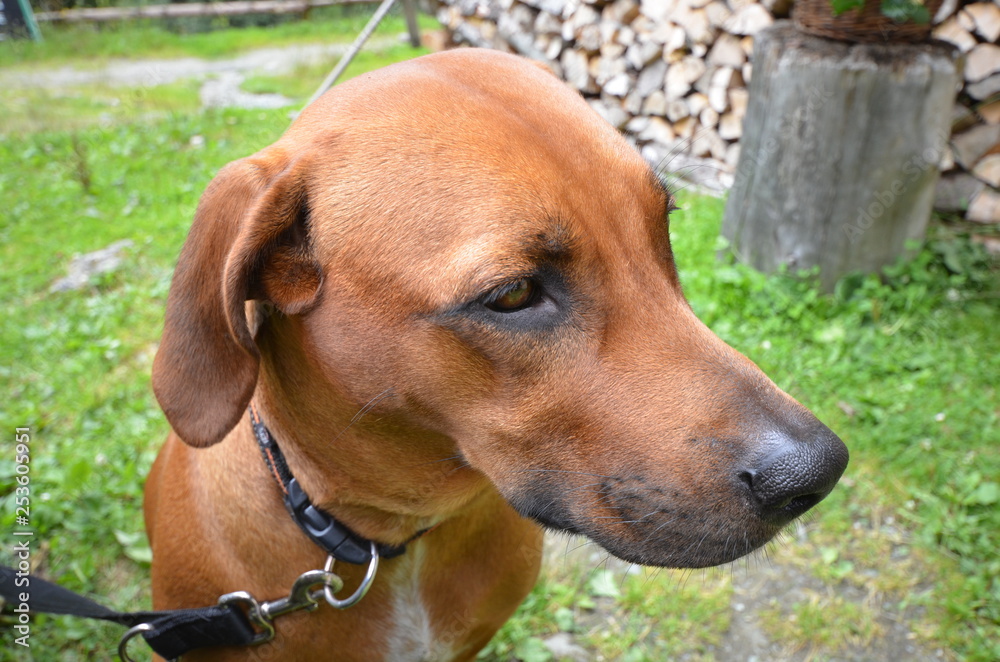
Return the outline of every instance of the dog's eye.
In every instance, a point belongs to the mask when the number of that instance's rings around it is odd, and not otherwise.
[[[526,308],[536,301],[538,288],[536,284],[532,279],[524,278],[499,287],[488,294],[483,303],[488,308],[496,312],[513,312]]]

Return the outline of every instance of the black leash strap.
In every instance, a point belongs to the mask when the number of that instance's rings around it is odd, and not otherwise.
[[[253,642],[256,634],[248,619],[240,609],[226,606],[160,611],[117,612],[60,586],[31,575],[21,575],[12,568],[0,565],[0,594],[6,602],[16,605],[22,603],[21,594],[26,594],[29,612],[67,615],[104,620],[131,627],[143,623],[149,624],[149,628],[141,632],[144,639],[156,653],[169,660],[195,649],[218,646],[245,646]]]
[[[128,659],[124,648],[133,636],[140,634],[154,652],[171,661],[192,650],[209,647],[254,645],[268,641],[274,636],[273,618],[300,609],[314,609],[322,598],[335,609],[347,608],[360,600],[371,585],[380,557],[391,558],[405,553],[406,544],[395,546],[376,543],[359,536],[312,503],[293,475],[276,441],[261,420],[255,408],[250,406],[250,415],[254,434],[269,471],[275,477],[282,492],[285,505],[294,520],[310,539],[329,555],[324,569],[306,572],[297,579],[288,597],[261,604],[245,591],[220,596],[220,604],[210,607],[161,611],[117,612],[69,590],[42,579],[0,565],[0,594],[6,602],[18,605],[27,603],[29,613],[51,613],[111,621],[132,628],[119,644],[119,652],[123,659]],[[334,595],[344,584],[332,571],[334,560],[369,566],[362,584],[349,599],[337,599]],[[409,542],[431,531],[426,529],[417,533]]]

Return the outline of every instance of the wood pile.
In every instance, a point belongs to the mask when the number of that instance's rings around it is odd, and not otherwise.
[[[935,207],[943,211],[964,213],[966,219],[977,223],[1000,224],[1000,44],[1000,0],[987,1],[964,3],[947,2],[942,12],[949,16],[933,32],[935,37],[953,43],[965,54],[964,85],[953,115],[950,151],[945,157],[935,200]]]
[[[515,52],[543,62],[575,89],[579,90],[598,113],[623,132],[651,163],[657,164],[668,158],[683,164],[710,163],[723,187],[731,184],[738,158],[752,65],[749,59],[757,31],[790,14],[791,0],[438,0],[438,18],[458,42]],[[959,134],[975,130],[959,144],[975,143],[976,149],[952,146],[952,156],[942,165],[951,167],[941,186],[954,194],[945,208],[969,208],[970,218],[1000,222],[1000,198],[996,183],[1000,171],[1000,0],[973,2],[945,0],[934,36],[954,43],[967,54]],[[977,153],[983,140],[989,143],[982,154]]]

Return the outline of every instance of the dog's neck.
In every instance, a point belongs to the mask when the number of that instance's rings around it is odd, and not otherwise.
[[[263,419],[283,451],[291,471],[315,503],[361,535],[386,544],[401,544],[420,531],[438,524],[494,488],[481,473],[469,467],[449,437],[423,429],[401,415],[375,407],[361,414],[370,403],[350,401],[341,386],[301,352],[301,343],[271,342],[279,334],[296,332],[295,328],[264,329],[257,337],[261,352],[261,370],[254,399]]]

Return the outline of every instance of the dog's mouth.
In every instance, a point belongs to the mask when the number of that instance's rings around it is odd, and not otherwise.
[[[708,503],[669,489],[647,486],[638,476],[629,479],[603,478],[592,484],[584,482],[574,486],[562,487],[545,480],[539,480],[507,496],[507,500],[521,515],[532,519],[547,529],[585,536],[622,560],[642,565],[675,568],[699,568],[725,564],[751,553],[771,540],[785,524],[805,510],[789,504],[789,517],[778,519],[761,517],[751,499],[736,484],[728,498],[718,498]]]

